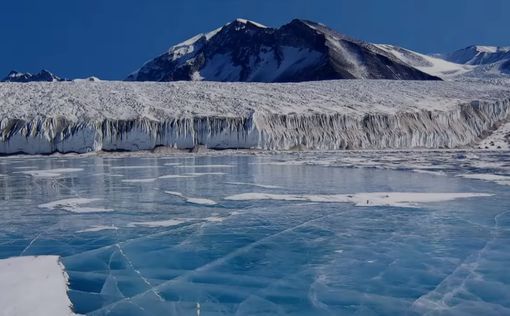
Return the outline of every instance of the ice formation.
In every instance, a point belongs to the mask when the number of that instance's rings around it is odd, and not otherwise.
[[[510,92],[507,82],[436,82],[345,80],[291,84],[217,83],[205,82],[145,83],[97,82],[33,83],[25,84],[5,83],[0,85],[0,154],[28,153],[39,154],[102,151],[126,151],[149,150],[162,145],[185,150],[201,146],[213,149],[246,149],[250,148],[270,150],[309,149],[313,150],[407,148],[450,148],[467,146],[490,134],[491,130],[504,124],[510,116]]]

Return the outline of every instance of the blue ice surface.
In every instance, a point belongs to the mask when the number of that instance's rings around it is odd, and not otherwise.
[[[0,258],[23,255],[60,255],[70,277],[69,295],[77,313],[91,315],[198,315],[288,315],[456,315],[510,315],[510,191],[508,186],[456,177],[414,173],[409,171],[285,164],[269,164],[275,157],[239,156],[198,156],[194,157],[154,158],[63,157],[5,158],[0,160]],[[495,196],[425,204],[417,208],[395,207],[357,207],[351,204],[272,201],[227,201],[226,196],[247,192],[286,194],[332,194],[366,192],[486,192]],[[102,213],[73,213],[63,209],[39,208],[40,204],[76,197],[101,199],[86,205],[114,210]],[[62,168],[84,169],[48,177],[33,177],[23,171],[58,169]],[[217,205],[194,204],[164,191],[180,192],[186,197],[205,198],[216,201]],[[143,227],[132,223],[166,221],[172,219],[179,220],[176,225],[167,227]],[[118,229],[79,232],[98,225],[113,226]],[[180,175],[189,177],[158,179],[166,175]]]

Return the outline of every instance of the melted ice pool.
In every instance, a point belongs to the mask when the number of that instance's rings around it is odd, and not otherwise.
[[[317,164],[301,164],[278,156],[262,157],[251,156],[213,157],[202,156],[175,158],[108,158],[94,157],[72,158],[5,158],[0,161],[0,258],[35,255],[60,255],[69,277],[69,295],[76,313],[94,315],[321,315],[471,314],[484,315],[510,314],[510,191],[507,185],[457,176],[467,173],[461,167],[443,172],[439,166],[430,173],[369,168],[336,167],[320,157]]]

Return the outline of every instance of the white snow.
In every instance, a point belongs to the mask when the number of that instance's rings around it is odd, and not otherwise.
[[[237,22],[245,24],[250,23],[260,28],[267,28],[267,26],[261,24],[250,20],[239,18],[236,19]]]
[[[233,195],[225,198],[226,200],[239,201],[263,200],[298,201],[315,202],[338,203],[352,203],[358,206],[384,206],[407,207],[414,207],[418,204],[447,201],[464,198],[493,196],[492,194],[478,193],[429,193],[407,192],[376,192],[372,193],[339,194],[335,195],[287,194],[248,193]]]
[[[0,260],[0,315],[19,316],[35,315],[42,316],[55,316],[74,315],[72,311],[72,305],[67,295],[68,277],[58,256],[39,256],[35,257],[16,257]]]
[[[54,210],[59,209],[74,213],[95,213],[108,212],[112,212],[115,210],[111,209],[92,207],[86,207],[82,206],[90,203],[102,200],[98,198],[68,198],[70,199],[65,199],[47,203],[38,205],[39,208],[45,208]]]

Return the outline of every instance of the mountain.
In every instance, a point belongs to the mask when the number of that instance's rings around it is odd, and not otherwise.
[[[464,74],[473,70],[476,67],[469,65],[463,65],[455,63],[436,57],[426,55],[400,47],[391,45],[379,44],[378,47],[391,54],[402,62],[430,75],[440,77],[444,79],[450,78]]]
[[[469,46],[469,47],[455,51],[451,53],[441,56],[446,60],[456,63],[460,64],[477,65],[481,65],[490,64],[505,60],[510,60],[510,47],[482,46]]]
[[[206,34],[200,34],[184,42],[172,47],[165,53],[146,63],[138,70],[127,77],[127,81],[215,81],[232,82],[236,81],[247,82],[294,82],[339,79],[390,79],[413,80],[440,80],[438,77],[428,74],[405,63],[378,46],[345,36],[319,23],[297,19],[277,29],[267,27],[252,21],[238,19],[216,30]]]
[[[46,70],[41,70],[40,72],[35,74],[18,72],[16,71],[11,71],[5,78],[0,81],[2,82],[19,82],[23,83],[30,82],[49,82],[64,81],[66,80],[57,76]]]

